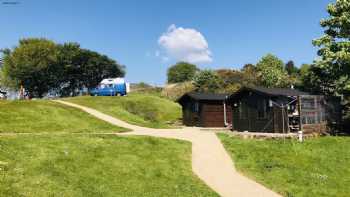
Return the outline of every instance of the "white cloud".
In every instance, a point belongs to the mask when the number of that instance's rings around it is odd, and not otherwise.
[[[166,56],[167,59],[172,58],[178,61],[186,61],[192,63],[208,63],[212,62],[212,58],[211,53],[209,49],[207,41],[201,33],[194,29],[178,27],[178,28],[173,24],[168,27],[167,32],[163,33],[158,40],[158,44],[165,50]]]

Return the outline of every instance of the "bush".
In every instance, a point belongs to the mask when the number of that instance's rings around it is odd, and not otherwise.
[[[223,83],[222,79],[218,76],[218,74],[211,70],[203,70],[196,74],[193,80],[193,83],[195,87],[195,90],[199,92],[216,92],[220,91],[221,87],[222,87]]]
[[[192,79],[196,73],[199,69],[195,65],[188,63],[184,62],[180,62],[172,66],[168,69],[167,75],[168,79],[168,83],[176,83],[188,81],[192,80]]]

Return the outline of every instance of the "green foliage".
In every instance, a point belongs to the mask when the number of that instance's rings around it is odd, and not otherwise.
[[[310,65],[308,64],[302,64],[299,70],[299,73],[302,78],[306,77],[308,74],[310,70]]]
[[[244,77],[243,73],[239,71],[227,69],[218,69],[220,70],[216,70],[217,75],[219,76],[222,81],[222,88],[219,89],[223,89],[222,92],[232,93],[236,91],[240,88],[243,81],[244,81],[243,77]]]
[[[57,91],[61,96],[75,95],[79,89],[86,87],[87,88],[95,87],[103,78],[123,76],[125,75],[124,67],[106,56],[90,50],[80,48],[79,44],[75,43],[71,43],[57,44],[52,41],[45,39],[30,38],[20,40],[18,46],[11,51],[4,51],[4,64],[1,70],[2,80],[6,85],[16,89],[22,84],[32,97],[41,97],[50,91]]]
[[[313,41],[313,44],[319,49],[318,52],[319,58],[315,60],[314,66],[311,66],[309,75],[307,77],[308,85],[311,90],[315,92],[330,95],[344,96],[345,109],[344,111],[346,124],[350,125],[350,50],[350,1],[346,0],[338,0],[333,3],[329,4],[327,9],[329,14],[329,18],[321,20],[320,24],[325,30],[323,36]]]
[[[0,101],[0,133],[37,133],[42,132],[55,133],[59,132],[74,133],[110,133],[127,130],[125,129],[111,125],[101,120],[95,118],[79,110],[49,101],[38,100],[36,101]]]
[[[88,96],[67,98],[66,100],[74,103],[93,108],[102,112],[121,119],[132,124],[148,127],[157,128],[171,128],[175,122],[177,122],[181,116],[181,107],[176,103],[167,99],[157,96],[149,94],[139,93],[132,93],[127,96],[119,97],[92,97]]]
[[[349,167],[350,163],[350,138],[346,137],[324,137],[312,139],[308,139],[304,142],[300,143],[295,140],[275,140],[241,139],[223,134],[219,134],[219,137],[222,141],[226,149],[231,155],[234,161],[237,169],[247,176],[252,178],[284,196],[288,196],[309,197],[313,196],[322,197],[347,197],[350,192],[349,182],[350,184],[350,171]]]
[[[291,60],[287,62],[285,66],[285,69],[290,76],[297,75],[299,73],[299,69],[295,66],[293,61]]]
[[[168,83],[176,83],[188,81],[192,80],[192,79],[196,73],[199,69],[195,65],[185,62],[178,62],[178,63],[174,65],[169,68],[167,73]]]
[[[311,83],[318,87],[318,91],[332,95],[345,94],[350,95],[350,1],[346,0],[337,0],[336,2],[328,5],[329,18],[320,21],[321,26],[325,28],[324,35],[320,38],[313,41],[314,46],[319,47],[318,54],[321,57],[315,61],[315,65],[311,67],[311,74],[309,78]]]
[[[219,77],[217,73],[211,70],[203,70],[199,72],[194,76],[193,83],[195,87],[195,90],[201,92],[218,92],[222,86],[223,82],[221,78]]]
[[[44,93],[48,92],[52,87],[58,86],[58,78],[62,75],[62,71],[58,64],[58,50],[55,43],[52,41],[44,39],[38,39],[34,38],[32,39],[23,39],[19,41],[19,46],[15,48],[12,52],[5,54],[4,59],[4,64],[2,70],[3,78],[5,78],[9,81],[12,81],[7,85],[13,85],[16,89],[21,84],[30,92],[32,96],[38,97],[42,97]]]
[[[63,196],[68,197],[94,197],[103,196],[107,197],[118,196],[141,196],[145,197],[164,196],[181,196],[185,197],[198,196],[219,196],[193,174],[191,166],[191,144],[188,142],[176,140],[146,137],[118,137],[114,135],[77,135],[39,135],[1,136],[0,141],[0,196],[13,197],[21,196],[32,197]]]
[[[243,78],[242,82],[241,82],[243,86],[255,86],[259,85],[258,74],[256,66],[252,64],[245,64],[241,70],[243,76],[241,77]]]
[[[257,66],[258,76],[262,85],[266,87],[288,87],[290,84],[290,82],[288,74],[285,70],[283,61],[279,59],[275,56],[271,54],[267,54],[266,56],[262,57],[262,58],[257,64]]]

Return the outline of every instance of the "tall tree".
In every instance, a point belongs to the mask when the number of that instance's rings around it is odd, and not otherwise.
[[[168,83],[176,83],[188,81],[192,80],[198,70],[197,66],[186,62],[179,62],[169,68],[167,72]]]
[[[330,16],[327,19],[321,20],[320,24],[325,30],[323,36],[313,41],[314,45],[319,48],[318,52],[319,58],[315,60],[315,64],[310,69],[311,72],[309,78],[310,82],[316,86],[320,92],[331,95],[350,94],[350,0],[336,0],[336,2],[329,4],[327,9]]]
[[[121,77],[125,75],[124,66],[119,64],[115,61],[107,57],[96,52],[85,49],[81,49],[79,44],[75,43],[66,43],[59,46],[59,63],[63,68],[63,75],[61,78],[61,86],[59,87],[61,96],[76,95],[80,89],[85,88],[92,88],[96,86],[102,79],[107,78]]]
[[[287,62],[285,66],[285,69],[290,76],[295,75],[297,75],[299,70],[298,69],[295,65],[293,61],[291,60]]]
[[[291,84],[287,73],[284,68],[284,64],[282,60],[271,54],[267,54],[266,56],[262,57],[262,58],[257,64],[258,77],[262,85],[268,87],[286,87]]]
[[[104,78],[125,76],[125,67],[119,64],[115,61],[106,56],[90,50],[80,48],[79,44],[75,43],[56,44],[52,41],[45,39],[30,38],[20,40],[19,45],[11,51],[7,50],[3,52],[4,56],[4,64],[1,70],[1,81],[6,83],[7,86],[18,89],[22,84],[32,97],[42,97],[46,92],[55,91],[59,93],[63,96],[74,95],[82,88],[90,88],[94,87]]]
[[[13,51],[7,53],[4,57],[4,64],[2,70],[3,77],[7,78],[11,82],[10,84],[15,88],[19,88],[20,85],[23,85],[29,92],[33,96],[38,97],[42,97],[44,93],[48,92],[51,88],[58,85],[57,82],[58,82],[56,77],[58,72],[60,72],[60,68],[57,62],[57,57],[58,53],[57,49],[56,44],[52,41],[45,39],[29,38],[31,39],[23,39],[19,41],[19,45],[15,47]]]

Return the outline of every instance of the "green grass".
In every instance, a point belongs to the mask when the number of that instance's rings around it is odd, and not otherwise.
[[[167,99],[154,95],[150,94],[132,93],[127,96],[121,97],[92,97],[88,96],[68,98],[64,99],[67,101],[78,104],[93,108],[102,112],[110,115],[130,123],[141,126],[155,128],[171,128],[173,124],[180,119],[181,115],[181,108],[178,104],[171,101]]]
[[[119,137],[112,135],[88,135],[76,134],[52,135],[0,136],[0,196],[23,196],[30,197],[53,196],[67,197],[110,196],[218,196],[196,177],[191,171],[191,144],[183,141],[145,137]]]
[[[302,143],[292,140],[263,140],[249,139],[245,140],[235,137],[230,137],[225,134],[218,134],[227,150],[233,158],[237,169],[247,176],[252,178],[285,196],[322,197],[320,196],[328,197],[332,196],[341,197],[348,197],[350,193],[350,137],[325,137],[308,140]]]
[[[101,120],[99,120],[80,110],[50,101],[40,100],[35,101],[0,101],[0,133],[26,133],[49,132],[73,132],[77,133],[82,132],[87,132],[91,133],[96,132],[102,133],[123,131],[127,130],[122,128],[114,126]]]

